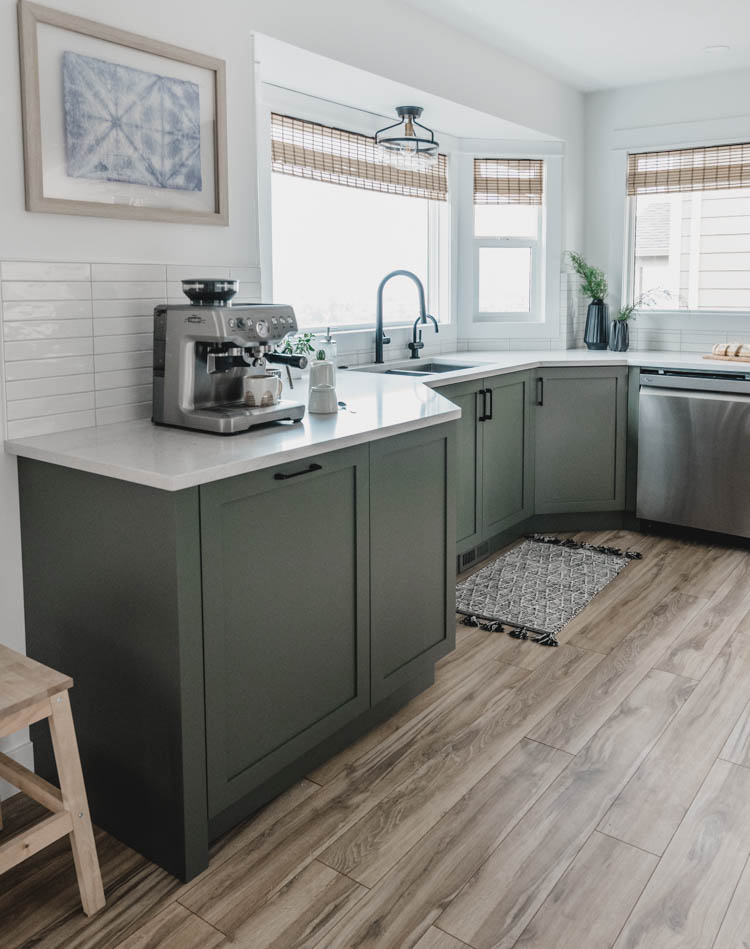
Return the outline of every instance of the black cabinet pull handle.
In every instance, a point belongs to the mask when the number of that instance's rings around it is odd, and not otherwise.
[[[542,377],[538,377],[537,380],[537,406],[543,406],[544,402],[544,381]]]
[[[322,466],[316,463],[312,463],[305,469],[288,474],[279,472],[274,474],[274,480],[286,480],[316,471],[322,470]]]
[[[477,391],[477,395],[482,395],[482,408],[481,413],[478,417],[478,421],[482,422],[486,421],[488,417],[487,412],[487,406],[486,395],[488,390],[483,388]]]
[[[489,396],[489,410],[488,414],[485,409],[485,420],[492,420],[493,416],[493,392],[491,388],[485,390],[487,396]]]

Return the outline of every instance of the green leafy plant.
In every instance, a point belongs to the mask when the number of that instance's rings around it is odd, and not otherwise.
[[[575,252],[567,252],[575,273],[581,278],[581,289],[584,295],[588,297],[593,301],[603,301],[608,293],[608,283],[604,272],[600,269],[588,264],[582,256]]]
[[[313,341],[315,338],[315,334],[311,332],[306,332],[291,336],[286,338],[280,351],[285,354],[304,355],[306,356],[315,351]]]
[[[654,304],[656,296],[660,294],[668,298],[672,296],[668,289],[651,289],[643,293],[630,304],[621,306],[617,314],[613,319],[619,322],[626,322],[636,319],[635,312],[637,309],[644,306],[649,307]]]

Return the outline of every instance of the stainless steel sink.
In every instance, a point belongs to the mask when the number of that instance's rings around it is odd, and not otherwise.
[[[384,371],[388,374],[411,375],[416,376],[429,375],[439,373],[452,372],[465,369],[476,368],[468,364],[453,364],[426,362],[424,363],[420,362],[412,368],[408,368],[388,369]]]

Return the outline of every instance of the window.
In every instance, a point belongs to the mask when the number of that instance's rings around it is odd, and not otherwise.
[[[750,311],[750,148],[749,144],[631,154],[628,163],[628,190],[630,206],[631,236],[628,294],[633,301],[646,293],[651,293],[651,305],[663,310],[700,310]]]
[[[542,160],[520,159],[474,159],[474,176],[475,321],[525,321],[538,319],[541,293],[541,242],[544,166]]]
[[[272,116],[272,260],[274,301],[293,304],[301,328],[373,326],[377,288],[383,276],[395,269],[411,269],[425,284],[428,309],[439,320],[439,256],[441,233],[440,217],[447,200],[447,167],[445,155],[426,169],[406,170],[390,165],[370,137],[276,114]],[[384,292],[384,311],[387,323],[412,322],[416,315],[416,294],[411,280],[392,280]]]

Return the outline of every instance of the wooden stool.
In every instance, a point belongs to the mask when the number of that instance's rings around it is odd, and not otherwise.
[[[0,738],[43,719],[48,719],[60,784],[59,789],[0,752],[0,776],[54,813],[0,845],[0,874],[69,833],[83,910],[89,917],[104,906],[105,900],[68,693],[73,684],[73,680],[0,644]]]

